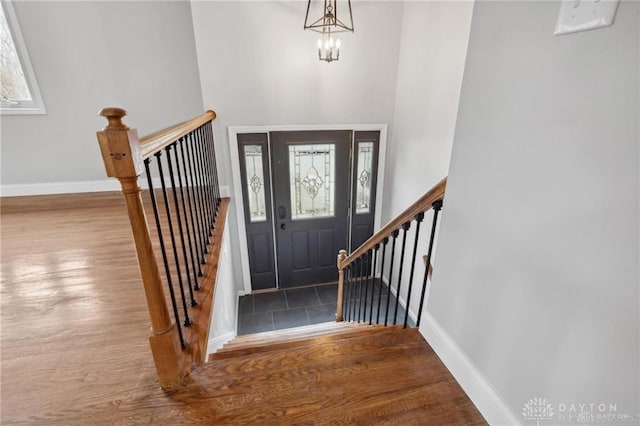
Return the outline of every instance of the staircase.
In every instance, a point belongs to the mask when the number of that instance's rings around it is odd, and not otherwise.
[[[94,403],[79,410],[56,412],[46,423],[75,424],[95,423],[94,419],[110,424],[318,424],[469,425],[487,423],[417,329],[408,316],[412,306],[419,326],[424,304],[439,211],[443,205],[446,177],[352,252],[340,251],[337,261],[337,322],[238,337],[204,362],[217,282],[217,272],[229,200],[221,198],[213,137],[213,110],[142,138],[122,121],[127,112],[119,108],[105,108],[101,112],[109,124],[97,134],[107,174],[120,180],[127,207],[151,324],[150,343],[159,383],[142,382],[111,403]],[[424,265],[418,254],[421,222],[434,210]],[[143,170],[146,175],[151,212],[147,215],[139,183]],[[155,171],[160,179],[159,188],[154,182]]]
[[[185,423],[232,424],[387,424],[402,425],[487,424],[483,418],[416,328],[386,327],[339,323],[327,323],[285,330],[241,336],[210,357],[208,362],[191,373],[185,386],[168,395],[137,402],[134,418],[153,418],[161,422],[178,414]]]

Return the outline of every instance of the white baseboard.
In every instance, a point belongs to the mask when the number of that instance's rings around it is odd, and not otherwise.
[[[213,338],[208,340],[207,349],[207,354],[214,353],[221,348],[228,342],[232,339],[236,337],[236,332],[229,332]]]
[[[487,380],[476,368],[450,337],[438,324],[430,314],[424,311],[420,330],[427,341],[449,370],[490,425],[506,425],[511,426],[522,425],[522,421],[510,410],[508,406]]]
[[[64,194],[94,192],[117,191],[121,189],[119,182],[115,179],[103,179],[105,180],[63,182],[20,184],[4,185],[0,186],[0,196],[4,197],[17,196],[50,195],[55,194]]]
[[[102,180],[62,182],[19,184],[0,185],[0,197],[27,196],[43,195],[66,194],[115,191],[121,191],[121,186],[117,179],[106,179]],[[229,186],[221,185],[220,190],[221,197],[229,197],[230,191]],[[140,179],[139,185],[144,189],[148,188],[146,179]],[[160,178],[153,178],[153,183],[155,187],[160,187]]]

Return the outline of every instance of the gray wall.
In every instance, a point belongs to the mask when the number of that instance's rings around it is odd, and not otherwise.
[[[3,185],[14,184],[102,180],[106,177],[96,139],[95,132],[105,126],[106,121],[96,115],[103,106],[120,106],[130,112],[126,122],[143,135],[202,113],[203,109],[189,2],[47,2],[14,2],[16,12],[48,112],[47,116],[2,116],[2,165],[1,180]]]
[[[422,195],[445,176],[448,171],[463,74],[473,7],[473,2],[465,1],[452,2],[432,1],[426,2],[409,2],[404,5],[394,115],[388,150],[383,223],[388,222]],[[415,279],[411,299],[411,313],[417,313],[424,269],[422,263],[418,263],[415,272]],[[427,237],[432,215],[428,213],[425,218],[418,251],[421,255],[426,253]],[[403,270],[401,290],[401,300],[406,300],[410,270],[410,256],[407,256]],[[397,255],[392,284],[395,288],[397,281],[396,274],[400,271],[399,259]],[[407,241],[412,242],[414,238],[415,223],[407,235]]]
[[[638,413],[639,364],[639,179],[638,103],[640,3],[621,2],[614,26],[555,38],[553,32],[560,5],[558,1],[548,2],[478,2],[475,6],[449,175],[449,182],[428,312],[518,416],[525,402],[534,397],[543,397],[554,403],[617,403],[618,412]]]

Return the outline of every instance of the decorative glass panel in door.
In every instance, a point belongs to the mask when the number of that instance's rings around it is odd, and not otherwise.
[[[263,169],[263,154],[261,145],[251,145],[247,144],[243,146],[244,150],[244,161],[246,172],[246,193],[248,194],[249,210],[249,214],[250,222],[261,222],[266,221],[265,190],[265,175]]]
[[[276,288],[276,278],[273,233],[273,221],[271,211],[271,183],[269,171],[267,133],[255,133],[253,134],[238,134],[238,140],[246,232],[252,288],[257,289]]]
[[[352,196],[355,214],[352,214],[351,223],[351,250],[357,248],[373,234],[377,180],[379,131],[355,131],[354,136],[355,153],[354,158],[354,169],[352,185],[353,190]]]
[[[289,145],[289,158],[291,207],[291,216],[292,220],[304,219],[316,217],[334,217],[335,201],[334,197],[335,175],[335,146],[330,144],[322,145]]]
[[[274,203],[275,207],[276,239],[279,286],[285,288],[337,280],[336,257],[339,250],[347,247],[347,235],[349,184],[349,155],[352,131],[300,131],[296,132],[271,132],[271,139]]]
[[[357,142],[357,148],[356,191],[356,195],[355,199],[356,213],[370,213],[371,191],[372,189],[371,184],[373,163],[374,147],[374,142]]]

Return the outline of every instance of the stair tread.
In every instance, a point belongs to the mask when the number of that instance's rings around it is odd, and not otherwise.
[[[389,327],[361,325],[359,326],[353,326],[337,327],[315,335],[273,335],[258,337],[254,338],[258,340],[246,341],[241,345],[225,347],[209,356],[209,361],[220,359],[226,359],[248,355],[273,351],[284,349],[288,349],[316,344],[321,344],[333,341],[354,338],[369,335],[373,333],[391,333],[393,328],[401,328],[401,326]]]
[[[238,336],[226,344],[225,347],[237,344],[243,344],[246,342],[253,342],[267,340],[271,338],[294,337],[300,335],[311,335],[315,333],[338,332],[341,330],[349,330],[355,328],[361,328],[369,325],[355,323],[339,322],[331,321],[333,322],[328,322],[304,326],[257,333]]]
[[[133,422],[146,411],[152,411],[156,421],[175,421],[176,407],[189,406],[189,421],[196,415],[199,423],[218,424],[460,424],[478,425],[487,424],[416,328],[387,327],[374,328],[372,332],[343,339],[310,339],[300,346],[215,360],[205,364],[193,371],[182,388],[173,396],[180,404],[168,403],[161,397],[144,397],[134,405],[122,404],[118,408]]]
[[[417,343],[424,346],[424,340],[420,333],[415,330],[405,330],[394,327],[388,327],[384,329],[374,329],[372,333],[352,334],[345,336],[325,336],[301,341],[276,343],[265,347],[245,348],[229,352],[214,354],[210,359],[210,363],[221,362],[225,367],[232,366],[223,373],[227,375],[237,371],[245,375],[254,370],[268,369],[273,372],[281,368],[286,368],[286,362],[297,362],[301,359],[314,359],[318,356],[326,358],[330,358],[341,354],[345,356],[371,351],[381,353],[393,352],[398,348]],[[343,353],[344,348],[350,349]]]

